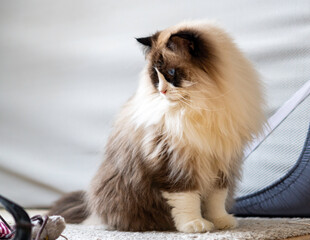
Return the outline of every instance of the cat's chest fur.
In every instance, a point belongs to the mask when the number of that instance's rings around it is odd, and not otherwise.
[[[169,160],[175,167],[174,171],[181,173],[191,168],[201,188],[204,188],[204,182],[210,182],[218,177],[218,172],[228,172],[230,167],[230,162],[236,148],[227,136],[224,136],[219,130],[219,117],[215,113],[205,111],[195,112],[185,107],[170,103],[161,96],[151,98],[142,100],[138,98],[134,100],[135,108],[132,118],[134,125],[138,128],[144,128],[154,132],[150,133],[146,133],[148,141],[152,135],[154,139],[158,138],[158,134],[164,135],[165,142],[159,143],[155,141],[157,146],[150,150],[152,158],[162,155],[162,148],[168,146],[169,151],[174,153]]]
[[[230,116],[229,114],[222,111],[194,111],[188,107],[172,103],[161,96],[157,96],[148,98],[142,98],[138,96],[132,103],[132,109],[131,120],[136,128],[147,128],[152,126],[156,129],[162,129],[163,132],[180,144],[183,144],[202,154],[209,155],[220,158],[224,158],[232,155],[235,148],[239,148],[241,143],[240,143],[235,131],[236,126],[232,126],[228,124]]]

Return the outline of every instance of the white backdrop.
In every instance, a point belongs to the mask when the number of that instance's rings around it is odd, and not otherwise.
[[[149,1],[51,0],[1,0],[0,5],[0,193],[26,207],[40,207],[47,206],[64,192],[86,188],[100,162],[104,146],[113,118],[121,106],[134,92],[137,86],[139,72],[144,64],[144,55],[133,37],[142,37],[187,19],[216,19],[235,39],[238,45],[252,61],[260,73],[267,89],[266,93],[268,102],[267,113],[271,113],[306,81],[310,79],[310,0],[271,0],[251,1],[243,0],[193,1],[165,0]]]

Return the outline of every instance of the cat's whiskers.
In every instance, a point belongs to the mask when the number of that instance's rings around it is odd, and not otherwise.
[[[192,105],[189,103],[193,103],[194,102],[190,99],[185,98],[181,95],[177,93],[176,92],[176,96],[180,97],[178,99],[178,100],[186,105],[192,109],[198,111],[196,110],[200,111],[202,110],[212,112],[217,112],[225,110],[225,108],[221,108],[215,109],[204,108]]]
[[[199,99],[204,99],[209,100],[216,99],[224,97],[228,94],[234,89],[232,88],[223,93],[217,96],[212,97],[208,97],[200,96],[202,97],[195,95],[194,98]],[[172,89],[168,92],[175,94],[173,93],[180,93],[181,89],[175,90],[176,89]],[[199,90],[189,90],[190,93],[201,93],[201,91]]]
[[[168,99],[168,100],[173,101],[178,101],[182,103],[193,110],[198,111],[205,110],[203,111],[215,112],[224,110],[224,108],[214,109],[204,108],[196,106],[193,104],[191,104],[195,102],[189,98],[183,96],[182,93],[187,92],[180,88],[177,89],[169,89],[167,93]],[[223,97],[233,90],[231,88],[230,90],[218,96],[214,97],[200,97],[196,96],[193,98],[197,99],[201,99],[208,100],[217,99]],[[169,99],[169,95],[177,97],[177,99]],[[149,90],[154,90],[154,88],[152,87],[146,87],[148,91]],[[154,94],[159,94],[158,88],[157,91],[154,91]],[[189,91],[192,92],[201,92],[199,91]]]
[[[199,82],[192,82],[184,80],[185,84],[183,85],[186,85],[182,87],[184,88],[189,88],[193,86]]]
[[[194,110],[198,110],[201,111],[199,110],[213,111],[211,110],[206,108],[202,108],[191,105],[190,103],[193,103],[193,101],[187,98],[186,98],[180,94],[177,93],[175,94],[178,98],[179,96],[178,100],[186,105],[190,108]]]
[[[233,88],[230,89],[223,93],[217,96],[213,97],[206,97],[200,96],[202,97],[195,95],[196,100],[197,99],[203,99],[207,100],[218,99],[224,97],[230,93],[231,91],[232,93]],[[198,90],[196,91],[194,90],[193,92],[192,90],[190,91],[191,93],[200,92],[200,93],[202,92]]]

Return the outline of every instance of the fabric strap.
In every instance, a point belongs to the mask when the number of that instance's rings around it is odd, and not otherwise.
[[[288,116],[292,111],[310,95],[310,80],[309,80],[288,100],[270,117],[265,125],[264,125],[262,134],[258,137],[254,139],[250,145],[244,150],[244,160],[270,135]]]

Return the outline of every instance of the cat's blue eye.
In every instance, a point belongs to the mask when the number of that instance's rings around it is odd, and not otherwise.
[[[175,72],[175,70],[176,69],[172,68],[168,70],[168,74],[172,76],[174,76]]]

